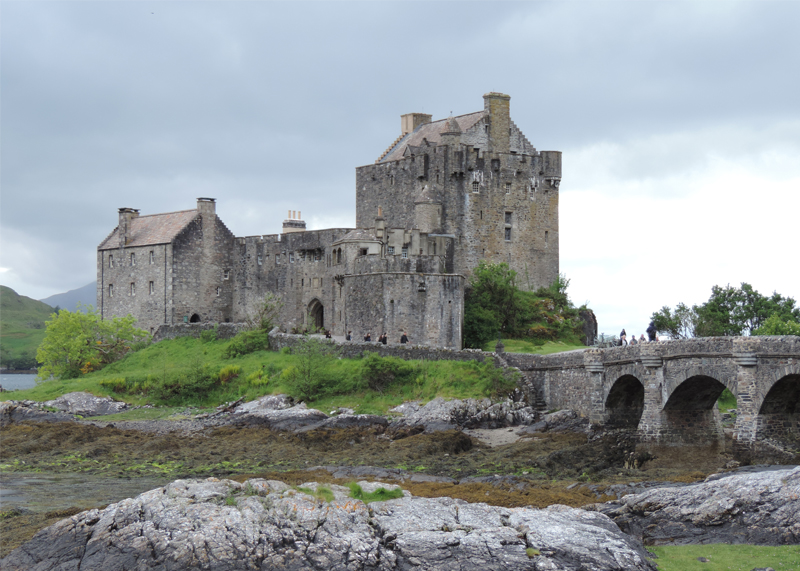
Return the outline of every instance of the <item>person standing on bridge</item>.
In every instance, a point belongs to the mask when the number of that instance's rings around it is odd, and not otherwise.
[[[639,341],[640,344],[646,343],[648,341],[645,338],[644,334],[641,334]]]
[[[625,329],[623,328],[620,334],[620,345],[623,346],[627,345],[627,335]]]
[[[649,339],[650,342],[654,342],[657,341],[657,336],[656,338],[657,330],[655,326],[654,321],[651,321],[646,331],[648,335]]]

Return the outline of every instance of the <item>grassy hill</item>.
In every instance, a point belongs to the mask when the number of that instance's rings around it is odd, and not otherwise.
[[[0,286],[0,362],[4,368],[28,368],[35,367],[35,351],[45,336],[45,323],[53,312],[54,308],[44,303],[25,296],[20,295],[10,288],[5,286]]]

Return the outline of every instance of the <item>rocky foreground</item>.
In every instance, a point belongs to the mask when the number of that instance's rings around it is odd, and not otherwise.
[[[181,480],[99,510],[91,510],[75,515],[39,532],[33,539],[0,562],[3,570],[45,570],[172,569],[190,570],[279,569],[382,570],[397,569],[480,570],[488,569],[567,570],[655,570],[640,542],[621,532],[605,514],[554,505],[547,509],[503,508],[448,498],[406,497],[367,505],[350,497],[350,489],[332,485],[333,502],[314,497],[319,486],[312,482],[295,489],[281,482],[256,479],[240,483],[212,478],[205,480]],[[379,484],[360,482],[365,492],[373,491]]]

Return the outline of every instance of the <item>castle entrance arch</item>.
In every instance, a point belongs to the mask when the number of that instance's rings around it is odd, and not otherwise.
[[[316,298],[311,301],[307,308],[308,320],[308,326],[320,329],[324,329],[324,308],[321,302]]]
[[[663,429],[667,432],[674,443],[697,444],[710,444],[718,440],[723,436],[720,418],[716,405],[717,401],[726,387],[722,382],[709,376],[697,375],[688,378],[675,388],[663,408],[664,418],[664,424]]]
[[[190,323],[199,323],[201,320],[200,316],[196,313],[192,314],[189,320]]]
[[[636,429],[639,424],[644,408],[644,387],[639,379],[632,375],[623,375],[614,383],[605,401],[606,424],[610,427]]]
[[[780,379],[774,384],[765,397],[759,411],[757,439],[768,438],[792,444],[796,447],[800,437],[800,374],[790,374]]]

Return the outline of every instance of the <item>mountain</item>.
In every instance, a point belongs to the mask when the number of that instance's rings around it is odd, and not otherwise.
[[[55,309],[45,303],[18,294],[12,289],[5,286],[0,286],[0,360],[3,368],[19,368],[24,369],[36,367],[35,356],[37,348],[45,336],[45,321],[49,319]]]
[[[78,310],[78,303],[94,306],[96,305],[96,282],[92,282],[80,288],[68,291],[64,293],[56,294],[40,300],[41,301],[53,307],[57,306],[62,309],[73,311]]]

